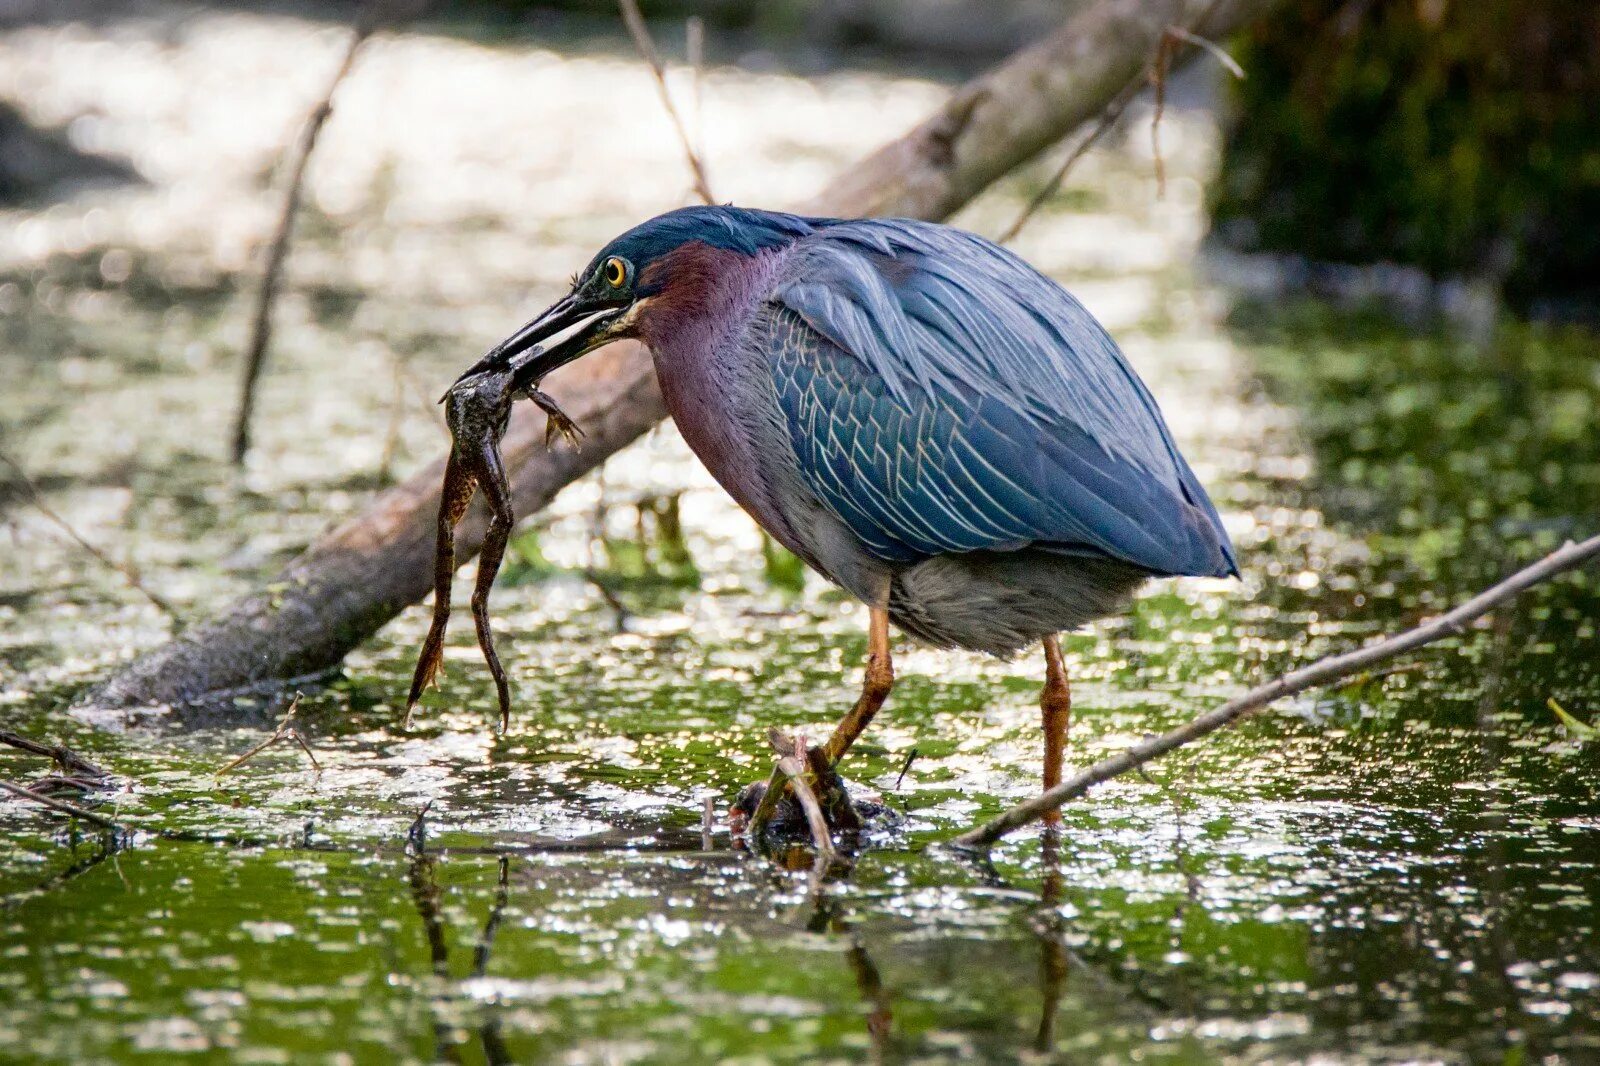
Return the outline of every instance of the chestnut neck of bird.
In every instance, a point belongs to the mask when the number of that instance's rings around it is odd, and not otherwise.
[[[659,356],[690,347],[701,351],[716,346],[728,332],[741,326],[759,298],[784,252],[783,248],[763,251],[753,256],[695,241],[683,245],[649,266],[642,279],[647,284],[660,286],[658,291],[647,299],[637,320],[638,337]]]

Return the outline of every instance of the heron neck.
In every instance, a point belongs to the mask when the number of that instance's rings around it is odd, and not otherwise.
[[[689,242],[653,266],[652,272],[659,271],[667,280],[660,290],[648,300],[648,313],[639,318],[640,337],[660,359],[676,362],[679,358],[705,358],[721,348],[746,325],[786,250],[764,251],[752,256],[698,242]]]
[[[674,286],[652,298],[651,312],[641,324],[640,335],[652,352],[665,403],[684,439],[716,479],[755,520],[788,547],[797,543],[769,480],[767,466],[773,460],[757,441],[752,424],[761,421],[762,405],[770,403],[770,382],[763,389],[760,376],[771,372],[753,360],[745,339],[756,311],[769,291],[783,251],[766,252],[753,257],[711,248],[686,265],[695,272],[676,275]],[[677,278],[695,278],[692,285]]]

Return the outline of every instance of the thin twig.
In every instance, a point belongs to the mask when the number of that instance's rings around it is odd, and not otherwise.
[[[114,775],[65,746],[45,744],[9,731],[0,730],[0,743],[21,750],[53,760],[63,771],[74,771],[94,777],[108,779]]]
[[[1243,67],[1225,50],[1214,42],[1193,32],[1189,29],[1176,25],[1168,27],[1167,34],[1178,40],[1198,47],[1208,52],[1234,77],[1241,80],[1245,79],[1246,73]]]
[[[898,792],[905,777],[913,763],[919,754],[919,749],[915,746],[910,749],[906,756],[892,791]]]
[[[703,798],[702,811],[701,834],[702,851],[711,851],[713,844],[715,809],[715,796],[708,794]]]
[[[388,420],[378,464],[378,478],[386,484],[391,478],[393,463],[399,451],[403,421],[403,412],[406,399],[404,382],[401,377],[398,356],[391,359],[392,379],[392,397]]]
[[[608,586],[602,574],[594,567],[586,567],[581,572],[585,580],[596,589],[601,598],[614,613],[614,629],[620,634],[627,632],[627,623],[632,613],[613,588]]]
[[[413,851],[419,854],[426,850],[426,818],[430,811],[434,801],[430,798],[419,811],[407,831],[406,840],[408,850]]]
[[[829,830],[818,799],[806,779],[807,763],[805,755],[806,747],[803,736],[786,737],[778,729],[771,729],[768,735],[769,742],[778,756],[776,766],[791,782],[793,791],[806,817],[817,853],[819,864],[834,857],[834,851]]]
[[[312,749],[303,734],[296,727],[290,727],[286,734],[304,751],[312,765],[314,772],[320,774],[321,768]]]
[[[25,798],[61,813],[76,817],[116,832],[124,832],[124,827],[109,819],[71,804],[37,792],[7,780],[0,779],[0,789],[20,797]]]
[[[1146,85],[1153,85],[1156,101],[1151,133],[1159,188],[1164,196],[1164,166],[1160,151],[1158,130],[1164,107],[1165,80],[1179,42],[1192,44],[1209,52],[1235,77],[1242,78],[1246,75],[1239,63],[1219,46],[1188,28],[1174,25],[1167,28],[1158,42],[1151,64],[1138,72],[1106,106],[1095,125],[1070,153],[1042,188],[998,239],[998,244],[1010,243],[1046,202],[1054,196],[1070,172],[1082,158],[1113,126]],[[1192,24],[1195,28],[1204,23],[1215,6],[1214,2],[1196,18]]]
[[[1013,240],[1043,205],[1055,195],[1069,173],[1090,149],[1112,128],[1131,102],[1139,95],[1147,81],[1147,72],[1142,70],[1105,108],[1093,128],[1068,155],[1056,171],[1002,235],[998,239],[998,243],[1005,244]]]
[[[290,165],[290,174],[276,228],[269,246],[256,299],[251,336],[247,350],[232,444],[232,462],[242,464],[250,446],[251,426],[258,382],[264,365],[271,333],[272,313],[282,268],[286,258],[309,162],[323,127],[332,112],[332,98],[351,69],[360,49],[376,29],[377,22],[370,7],[364,7],[358,16],[343,56],[321,97],[304,122]]]
[[[109,783],[105,780],[97,778],[51,774],[36,780],[27,786],[31,790],[44,795],[58,791],[69,791],[75,793],[86,793],[105,789]]]
[[[703,18],[691,15],[685,22],[685,58],[692,72],[691,97],[693,105],[693,142],[697,157],[703,160],[706,156],[703,89],[704,73],[705,31]]]
[[[500,855],[498,864],[497,891],[475,950],[472,977],[483,977],[487,971],[496,934],[509,898],[509,881],[510,859],[508,855]]]
[[[662,102],[677,132],[681,146],[692,172],[696,194],[704,204],[716,203],[703,161],[695,149],[687,127],[673,100],[667,83],[665,66],[654,44],[636,0],[618,0],[624,23],[638,51],[653,73]]]
[[[1168,25],[1158,46],[1155,62],[1151,73],[1155,102],[1151,126],[1152,149],[1158,186],[1158,198],[1165,197],[1165,167],[1159,139],[1160,124],[1164,113],[1166,81],[1173,61],[1183,43],[1192,44],[1208,52],[1235,78],[1244,79],[1245,72],[1241,65],[1220,46],[1182,26]],[[1203,17],[1194,23],[1198,27]]]
[[[73,526],[46,503],[42,493],[19,463],[0,451],[0,461],[6,464],[29,495],[36,509],[69,537],[86,553],[107,567],[119,573],[134,589],[175,622],[182,622],[178,612],[170,603],[145,585],[139,572],[132,564],[116,561],[81,535]]]
[[[1165,108],[1165,91],[1167,78],[1173,56],[1179,42],[1171,33],[1172,27],[1168,27],[1159,41],[1149,77],[1153,89],[1154,105],[1150,131],[1153,161],[1157,185],[1157,199],[1165,199],[1165,165],[1160,143],[1160,128]]]
[[[218,778],[239,766],[272,745],[286,739],[291,740],[298,744],[307,755],[315,772],[320,774],[320,766],[309,744],[297,728],[290,724],[303,698],[303,693],[296,691],[285,714],[270,736],[218,770],[214,776]]]
[[[424,388],[403,358],[397,353],[391,353],[394,372],[419,406],[438,426],[444,432],[449,433],[449,427],[440,404],[430,398],[428,389]]]
[[[1323,659],[1256,688],[1164,734],[1154,737],[1100,762],[1046,792],[1012,808],[992,820],[957,837],[953,843],[960,848],[984,850],[1004,836],[1087,792],[1090,788],[1210,734],[1286,696],[1335,681],[1464,630],[1465,625],[1530,588],[1600,556],[1600,535],[1578,543],[1571,542],[1444,614],[1422,624],[1359,649]]]

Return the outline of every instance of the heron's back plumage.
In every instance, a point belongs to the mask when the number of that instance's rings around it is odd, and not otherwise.
[[[1225,575],[1236,572],[1232,549],[1214,508],[1173,442],[1158,408],[1109,335],[1070,294],[1017,257],[981,238],[943,226],[905,220],[863,220],[825,224],[794,244],[774,286],[770,353],[776,390],[800,466],[812,486],[874,553],[901,564],[944,554],[1034,548],[1118,560],[1153,574]]]
[[[675,226],[692,222],[711,237],[673,254],[670,274],[686,281],[657,295],[643,334],[654,352],[664,395],[686,438],[718,479],[768,531],[828,577],[869,603],[885,606],[902,629],[927,642],[1006,654],[1047,634],[1071,629],[1121,608],[1139,582],[1154,575],[1235,573],[1231,547],[1213,506],[1173,443],[1154,401],[1105,330],[1063,288],[988,241],[947,227],[906,220],[825,220],[716,208],[692,208],[668,216]]]

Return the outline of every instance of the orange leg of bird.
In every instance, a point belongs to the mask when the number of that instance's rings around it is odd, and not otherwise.
[[[836,765],[871,721],[886,700],[893,686],[894,676],[889,639],[889,617],[886,608],[871,607],[869,618],[869,653],[862,691],[856,703],[838,725],[822,750],[830,765]]]
[[[1061,780],[1066,740],[1070,718],[1071,701],[1068,677],[1057,637],[1053,635],[1044,638],[1042,642],[1046,660],[1046,681],[1041,694],[1041,707],[1044,736],[1043,789],[1048,790],[1059,784]],[[1046,824],[1060,824],[1060,812],[1052,809],[1043,819]]]

